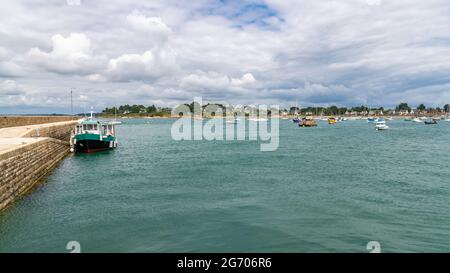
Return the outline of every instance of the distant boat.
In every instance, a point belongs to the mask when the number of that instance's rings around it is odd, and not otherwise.
[[[378,118],[370,117],[368,119],[367,117],[367,122],[370,123],[375,123],[379,121],[379,119]]]
[[[117,125],[123,124],[122,123],[122,122],[115,120],[114,120],[110,122],[110,124]]]
[[[337,122],[336,118],[332,117],[328,118],[328,124],[332,124],[331,125],[338,123]]]
[[[298,123],[302,120],[298,117],[295,117],[293,120],[294,123]]]
[[[384,120],[380,121],[379,121],[375,123],[375,129],[379,131],[382,130],[388,130],[389,128],[389,127]]]
[[[435,120],[428,121],[428,120],[424,122],[426,125],[433,125],[439,123]]]
[[[249,121],[260,122],[264,122],[269,120],[265,118],[264,118],[249,118]]]
[[[405,118],[404,121],[412,121],[412,118]]]
[[[423,123],[423,121],[422,120],[418,118],[416,118],[412,119],[413,122],[418,123]]]
[[[232,119],[230,119],[226,120],[226,123],[231,124],[237,124],[240,119],[236,118]]]
[[[308,117],[306,117],[302,119],[301,120],[298,124],[300,127],[314,127],[318,126],[317,122],[313,119]]]

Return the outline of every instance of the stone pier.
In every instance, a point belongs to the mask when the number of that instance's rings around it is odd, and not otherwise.
[[[43,117],[43,121],[36,117],[0,117],[3,125],[8,124],[8,127],[0,129],[0,211],[4,209],[14,201],[26,193],[45,178],[51,171],[69,152],[69,142],[70,134],[74,126],[78,121],[71,117]],[[12,127],[15,121],[20,125],[25,124],[27,125]],[[33,122],[38,123],[32,125],[28,122]],[[51,121],[56,121],[58,122],[44,123]],[[10,118],[14,120],[7,120]]]

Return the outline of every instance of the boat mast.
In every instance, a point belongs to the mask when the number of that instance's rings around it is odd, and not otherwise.
[[[70,92],[71,104],[71,114],[73,117],[73,89],[72,87]]]

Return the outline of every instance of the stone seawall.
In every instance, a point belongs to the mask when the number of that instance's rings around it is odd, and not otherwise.
[[[29,144],[2,154],[0,154],[0,211],[31,189],[41,181],[69,152],[69,146],[67,142],[51,138],[41,138]]]
[[[0,211],[5,208],[15,200],[26,193],[46,177],[51,171],[69,152],[69,140],[71,132],[78,121],[68,121],[46,124],[30,125],[4,128],[0,129]]]
[[[74,127],[77,122],[68,122],[70,123],[58,124],[44,126],[34,129],[29,130],[23,137],[49,137],[68,142],[72,131]]]
[[[78,118],[79,117],[67,116],[0,116],[0,128],[14,127],[21,126],[41,124],[68,121],[77,120]]]

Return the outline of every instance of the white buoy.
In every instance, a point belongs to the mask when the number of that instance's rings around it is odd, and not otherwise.
[[[70,152],[74,153],[72,152],[74,152],[74,148],[70,148]]]

